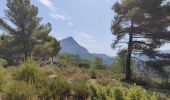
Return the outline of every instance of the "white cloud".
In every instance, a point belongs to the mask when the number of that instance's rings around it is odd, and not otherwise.
[[[86,48],[91,52],[94,52],[95,50],[100,48],[100,47],[97,42],[93,37],[93,35],[92,37],[89,33],[83,32],[76,32],[75,34],[74,32],[74,37],[77,42],[81,45]]]
[[[47,7],[50,12],[49,13],[50,16],[57,20],[62,19],[63,20],[69,18],[63,14],[59,13],[58,9],[56,8],[51,0],[39,0],[40,3]]]
[[[106,0],[107,3],[111,2],[109,1],[111,0]]]
[[[86,38],[91,39],[93,37],[87,33],[83,32],[79,32],[78,34],[77,32],[77,37],[82,38]]]
[[[71,22],[68,23],[69,26],[73,26],[74,24]]]
[[[55,19],[58,20],[59,19],[63,19],[61,20],[66,19],[65,16],[59,14],[53,13],[48,14]]]

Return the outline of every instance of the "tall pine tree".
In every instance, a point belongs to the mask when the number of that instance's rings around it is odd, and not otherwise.
[[[42,24],[41,22],[42,18],[40,17],[38,17],[38,8],[31,4],[30,1],[31,0],[7,0],[7,8],[9,9],[5,10],[6,19],[0,18],[0,28],[4,30],[5,32],[5,38],[9,37],[7,42],[4,45],[3,43],[1,44],[5,46],[0,46],[0,49],[2,49],[2,51],[0,51],[0,56],[9,60],[9,56],[3,54],[14,55],[14,58],[11,59],[15,60],[13,59],[23,58],[23,56],[26,60],[26,58],[31,56],[40,57],[46,57],[47,55],[51,55],[51,54],[53,51],[55,56],[59,51],[60,49],[60,45],[58,41],[54,38],[48,35],[51,31],[51,24]],[[55,45],[55,48],[52,48],[52,45]],[[7,39],[4,39],[0,41],[3,41]],[[7,19],[8,21],[4,20]]]
[[[112,32],[116,37],[116,39],[113,44],[113,48],[114,47],[119,44],[122,43],[122,40],[126,41],[125,37],[127,37],[128,38],[127,43],[127,47],[126,68],[126,79],[129,80],[131,79],[131,62],[132,57],[135,58],[134,54],[143,55],[149,58],[147,60],[145,63],[150,66],[153,66],[154,63],[159,61],[163,61],[168,62],[169,58],[169,54],[163,54],[157,49],[167,42],[170,36],[168,33],[169,33],[168,26],[169,28],[169,15],[170,15],[167,11],[169,10],[170,6],[167,4],[163,4],[164,0],[123,0],[120,2],[118,2],[114,4],[113,9],[114,10],[116,14],[111,28]],[[138,56],[137,60],[141,60]],[[161,69],[160,67],[157,69]]]

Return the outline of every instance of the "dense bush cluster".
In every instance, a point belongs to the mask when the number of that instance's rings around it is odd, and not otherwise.
[[[34,93],[35,93],[35,89],[34,89],[33,85],[23,81],[11,81],[10,83],[6,85],[3,91],[5,94],[3,97],[4,100],[31,100],[35,98]]]
[[[1,66],[6,66],[7,65],[7,61],[4,59],[0,58],[0,66],[3,67]]]
[[[74,92],[75,96],[75,99],[78,100],[84,100],[89,97],[90,93],[89,87],[87,82],[84,80],[74,80],[72,83],[72,88]]]
[[[148,92],[144,89],[140,87],[136,86],[133,86],[129,88],[127,88],[120,86],[116,86],[112,88],[113,87],[108,87],[96,86],[98,87],[94,86],[91,86],[91,100],[168,100],[169,98],[164,95],[160,94],[161,93],[152,92]]]
[[[67,54],[63,54],[63,55],[58,56],[58,62],[62,64],[63,65],[72,66],[76,66],[82,68],[89,68],[90,66],[90,61],[86,60],[87,59],[82,59],[80,56]]]
[[[102,74],[98,74],[102,72],[103,71],[95,70],[95,78],[82,78],[87,75],[91,77],[91,70],[89,69],[85,70],[81,70],[76,67],[71,67],[64,69],[66,70],[61,70],[58,68],[52,67],[48,67],[40,68],[37,64],[36,62],[29,58],[26,62],[17,68],[12,67],[6,68],[0,67],[0,89],[3,94],[1,98],[4,100],[67,100],[65,99],[74,100],[167,100],[170,98],[160,93],[155,92],[146,90],[141,87],[133,85],[125,86],[127,85],[122,84],[119,80],[115,80],[111,81],[108,76],[109,76],[113,75],[106,72]],[[103,77],[106,76],[105,78]]]

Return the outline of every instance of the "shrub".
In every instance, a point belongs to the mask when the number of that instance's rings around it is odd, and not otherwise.
[[[35,83],[42,74],[41,70],[39,68],[36,63],[36,62],[31,59],[29,59],[23,64],[22,64],[18,70],[16,77],[17,80],[28,81],[26,82],[31,82]]]
[[[91,95],[91,100],[98,100],[97,97],[98,96],[96,86],[95,88],[92,84],[90,87]]]
[[[13,82],[12,82],[6,85],[6,87],[4,89],[5,97],[4,95],[3,99],[8,100],[32,100],[34,97],[34,89],[32,85],[27,83],[23,81],[15,81]]]
[[[88,97],[90,93],[89,86],[87,82],[88,81],[82,80],[77,80],[79,79],[75,80],[72,82],[72,88],[75,94],[75,99],[78,100],[84,100]]]
[[[41,97],[42,98],[46,100],[53,99],[63,99],[69,95],[71,90],[70,87],[69,83],[67,82],[65,78],[61,77],[57,77],[53,79],[45,78],[46,77],[42,78],[43,79],[39,80],[37,85],[36,85],[38,89],[38,93]]]
[[[16,78],[17,68],[15,67],[9,67],[5,68],[5,69],[3,73],[3,76],[6,76],[4,78],[4,82],[5,84],[15,79],[13,78]]]
[[[77,73],[71,76],[71,79],[74,80],[89,80],[90,78],[90,76],[89,75],[85,73],[79,73],[81,72]]]
[[[52,82],[51,87],[50,85],[53,95],[53,97],[58,96],[59,98],[63,98],[69,95],[70,93],[70,86],[68,82],[65,78],[61,77],[57,77],[53,79]]]
[[[155,92],[152,92],[150,93],[148,98],[150,99],[148,100],[169,100],[170,98],[163,94]]]
[[[111,82],[111,80],[107,78],[99,78],[96,80],[98,84],[104,86],[108,86]]]
[[[36,82],[36,84],[34,84],[34,88],[35,87],[37,91],[36,91],[39,96],[41,99],[48,100],[52,98],[52,91],[51,91],[49,86],[51,85],[51,79],[45,76],[44,77],[40,77]]]
[[[0,92],[2,90],[2,86],[4,82],[4,68],[2,67],[0,67]]]
[[[86,80],[90,79],[90,75],[84,70],[82,68],[82,70],[75,67],[70,67],[66,69],[63,73],[66,77],[72,80],[83,79],[81,80]]]
[[[98,93],[97,98],[99,100],[107,100],[107,96],[105,88],[100,87],[100,88],[97,89],[97,95]]]
[[[157,94],[155,93],[151,93],[153,94],[149,94],[151,95],[149,99],[152,100],[159,100],[157,98]]]
[[[114,86],[114,85],[116,81],[117,80],[106,78],[99,78],[96,80],[99,85],[106,86]]]
[[[3,67],[7,65],[7,61],[4,59],[0,58],[0,66]]]
[[[55,75],[61,74],[61,70],[57,67],[53,67],[47,66],[46,67],[42,67],[41,69],[44,75],[45,74],[46,76]]]
[[[126,90],[122,87],[115,87],[114,90],[114,99],[117,100],[125,100],[125,91],[123,90]]]
[[[80,72],[81,70],[75,67],[70,67],[66,68],[66,70],[62,73],[67,77],[69,77],[75,74]]]
[[[97,77],[95,70],[91,70],[91,77],[92,79],[96,79]]]
[[[113,98],[112,94],[113,94],[111,89],[106,87],[98,86],[90,86],[91,94],[91,100],[112,100]]]
[[[127,96],[126,99],[129,100],[147,100],[147,93],[145,89],[141,89],[143,88],[136,86],[131,87],[127,92]]]
[[[155,94],[157,98],[156,100],[169,100],[170,98],[163,94],[157,93]]]

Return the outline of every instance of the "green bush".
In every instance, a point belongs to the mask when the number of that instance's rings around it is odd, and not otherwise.
[[[62,77],[57,77],[53,79],[52,82],[51,87],[50,85],[53,95],[53,97],[58,96],[59,98],[63,98],[69,95],[70,93],[70,85],[66,79]]]
[[[115,84],[114,88],[101,86],[95,86],[91,85],[90,88],[91,93],[90,97],[91,95],[91,100],[168,100],[170,99],[163,94],[152,92],[153,91],[148,92],[144,89],[140,87],[136,86],[134,86],[130,88],[128,89],[130,90],[126,90],[129,88],[125,88],[121,85],[120,84],[116,85]]]
[[[63,99],[68,96],[69,96],[70,92],[71,91],[70,86],[66,79],[62,77],[57,77],[53,79],[47,78],[43,77],[45,78],[40,79],[37,83],[36,85],[38,92],[38,93],[41,97],[41,98],[46,100],[53,99]]]
[[[22,64],[18,70],[16,77],[17,80],[28,81],[26,82],[31,82],[35,83],[42,74],[42,73],[38,66],[37,67],[37,63],[30,58],[26,61],[26,62]]]
[[[35,89],[36,87],[36,93],[40,96],[38,97],[44,100],[48,100],[52,98],[52,92],[50,88],[51,83],[51,79],[46,76],[42,77],[39,77],[37,81],[36,80],[36,84],[34,84]]]
[[[78,79],[76,81],[75,79],[72,83],[72,88],[75,94],[75,99],[78,100],[84,100],[88,97],[90,93],[90,89],[88,84],[87,81]]]
[[[90,86],[91,94],[91,100],[112,100],[113,98],[113,93],[112,89],[108,88],[109,87],[97,86]]]
[[[23,81],[15,81],[13,82],[12,82],[6,85],[4,89],[4,91],[5,95],[4,95],[3,99],[8,100],[33,100],[34,96],[34,89],[32,85],[27,83]]]
[[[169,100],[170,98],[163,94],[155,92],[150,92],[152,93],[147,92],[149,93],[148,99],[151,100]]]
[[[149,99],[152,100],[159,100],[157,98],[157,94],[155,93],[151,93],[153,94],[149,94],[151,95]]]
[[[2,90],[2,86],[4,83],[4,68],[2,67],[0,67],[0,92]]]
[[[98,88],[97,91],[98,96],[97,94],[97,96],[98,100],[107,100],[107,96],[106,89],[101,87],[102,88]]]
[[[163,94],[157,93],[154,95],[158,98],[154,100],[170,100],[170,98]],[[152,100],[153,100],[153,99],[152,98]]]
[[[95,70],[91,70],[91,77],[92,79],[96,79],[97,77]]]
[[[148,97],[146,90],[141,88],[142,87],[134,86],[130,88],[127,92],[126,100],[147,100],[147,95]]]
[[[122,87],[115,87],[114,90],[114,99],[117,100],[125,100],[125,89]]]
[[[97,91],[96,86],[95,88],[92,84],[90,87],[91,95],[91,100],[98,100],[97,97],[98,93],[97,95]]]
[[[3,67],[7,65],[7,61],[4,59],[0,58],[0,66]]]

